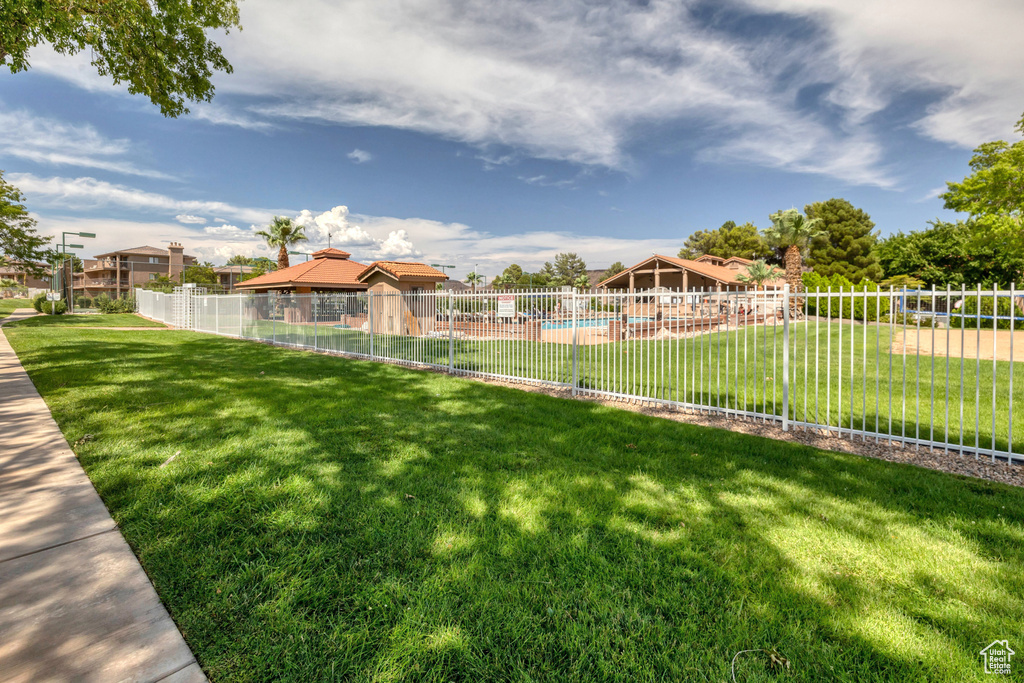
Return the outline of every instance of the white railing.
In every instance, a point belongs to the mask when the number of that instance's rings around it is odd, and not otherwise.
[[[191,330],[441,370],[451,373],[563,387],[573,394],[648,402],[687,411],[779,423],[783,429],[814,429],[852,439],[889,440],[916,448],[952,450],[1014,461],[1024,459],[1020,441],[1024,426],[1015,424],[1014,365],[1024,360],[1024,351],[1015,345],[1015,328],[1024,326],[1024,302],[1015,290],[983,290],[869,291],[697,291],[580,292],[547,290],[520,291],[240,295],[192,297]],[[166,322],[174,321],[174,295],[139,291],[139,314]]]

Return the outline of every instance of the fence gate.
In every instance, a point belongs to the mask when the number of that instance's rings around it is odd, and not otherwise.
[[[180,287],[175,287],[173,294],[173,315],[172,324],[176,329],[196,330],[196,317],[197,309],[195,303],[195,297],[202,296],[207,293],[206,288],[197,287],[193,284],[187,284]]]

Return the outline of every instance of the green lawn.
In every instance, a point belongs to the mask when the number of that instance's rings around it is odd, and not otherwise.
[[[211,680],[517,680],[725,681],[735,652],[753,648],[776,649],[792,661],[789,673],[770,672],[762,654],[744,654],[737,663],[737,681],[985,681],[978,652],[990,642],[1024,633],[1024,490],[905,466],[663,420],[585,402],[574,402],[436,374],[192,333],[58,329],[42,331],[23,327],[5,330],[66,435],[76,452]]]
[[[165,327],[162,323],[154,322],[133,314],[68,314],[54,316],[48,315],[35,317],[8,324],[8,328],[21,327],[138,327],[142,328]]]
[[[890,352],[893,331],[887,326],[795,322],[791,328],[790,419],[857,430],[988,448],[1007,451],[1010,437],[1010,363],[938,357]],[[706,334],[694,338],[658,341],[630,341],[579,347],[579,386],[600,391],[773,415],[782,415],[783,337],[781,326]],[[472,372],[533,378],[551,382],[572,382],[572,347],[568,344],[504,341],[455,340],[454,366]],[[314,334],[313,326],[261,321],[245,326],[243,334],[289,344],[368,354],[370,336],[361,331],[320,325]],[[448,340],[378,335],[374,335],[374,351],[394,359],[448,366]],[[1024,453],[1024,363],[1013,364],[1016,380],[1013,421],[1014,453]]]
[[[32,308],[31,299],[0,299],[0,320],[8,316],[15,310],[21,308]]]

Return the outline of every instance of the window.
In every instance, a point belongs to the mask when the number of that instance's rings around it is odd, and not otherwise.
[[[160,261],[159,257],[151,256],[149,258],[149,263],[152,264],[158,264],[161,262]]]
[[[149,275],[149,279],[150,281],[154,281],[157,279],[158,275],[155,273],[150,273]]]

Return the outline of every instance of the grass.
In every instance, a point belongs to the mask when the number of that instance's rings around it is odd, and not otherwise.
[[[1005,452],[1010,447],[1010,418],[1012,414],[1015,453],[1024,452],[1020,439],[1024,434],[1024,396],[1015,396],[1018,410],[1011,414],[1011,365],[1017,378],[1017,394],[1021,394],[1022,363],[965,360],[890,352],[894,332],[888,326],[796,322],[791,329],[790,419],[842,428],[990,448]],[[678,402],[776,415],[783,414],[783,345],[782,326],[705,334],[689,339],[623,342],[579,347],[579,387]],[[534,378],[552,382],[572,382],[572,347],[568,344],[527,342],[455,340],[454,366],[473,372]],[[448,365],[448,340],[378,335],[374,336],[375,351],[395,359]],[[312,326],[259,321],[245,328],[244,335],[313,347],[314,337]],[[319,348],[369,353],[369,336],[356,330],[319,326],[315,340]]]
[[[32,308],[31,299],[20,298],[5,298],[0,300],[0,320],[8,316],[15,310],[21,308]]]
[[[38,316],[11,323],[7,326],[9,330],[16,327],[59,327],[114,327],[165,328],[164,324],[148,320],[134,314],[67,314],[54,316],[48,315]]]
[[[728,680],[732,655],[750,648],[776,649],[792,661],[789,672],[771,672],[760,653],[744,654],[736,664],[740,681],[986,681],[978,652],[990,642],[1024,633],[1024,491],[1007,486],[717,430],[435,374],[192,333],[58,329],[45,331],[21,327],[5,331],[64,431],[77,454],[211,680],[623,681]]]

